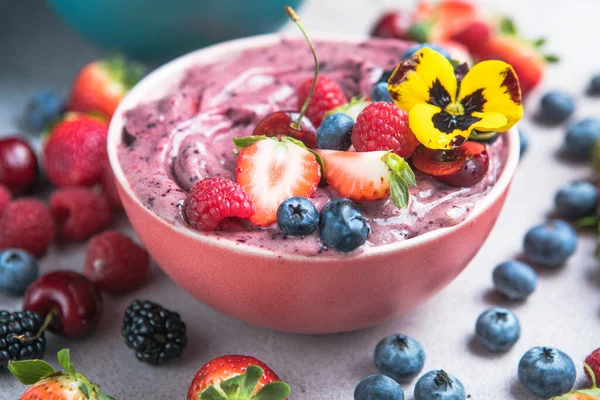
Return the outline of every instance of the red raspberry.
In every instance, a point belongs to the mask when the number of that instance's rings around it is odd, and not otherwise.
[[[594,350],[591,354],[586,357],[585,362],[591,369],[595,376],[597,382],[600,382],[600,348]],[[584,370],[589,379],[592,379],[587,369]]]
[[[101,291],[113,293],[125,293],[136,289],[147,279],[149,270],[149,255],[147,251],[135,243],[128,237],[117,231],[107,231],[92,237],[87,246],[85,263],[83,274],[93,281],[97,288]]]
[[[67,117],[52,129],[44,147],[44,163],[46,172],[51,182],[57,186],[88,186],[100,182],[107,163],[107,153],[106,148],[107,126],[105,122],[83,114],[69,113]]]
[[[0,216],[1,216],[3,212],[10,202],[12,198],[12,194],[11,193],[6,186],[0,184]]]
[[[407,113],[391,103],[383,102],[376,102],[370,104],[358,115],[357,120],[353,128],[351,137],[352,143],[355,149],[360,152],[377,151],[382,151],[389,150],[406,159],[410,157],[419,144],[419,143],[409,127]]]
[[[221,220],[232,217],[243,218],[247,218],[253,215],[255,211],[254,205],[250,197],[240,185],[232,181],[223,178],[213,177],[198,181],[184,202],[183,209],[184,215],[187,221],[193,228],[204,231],[210,231],[215,230]]]
[[[348,99],[338,84],[333,80],[325,76],[318,76],[312,98],[307,109],[306,116],[313,124],[317,128],[324,118],[325,113],[336,107],[347,103]],[[298,91],[298,109],[301,109],[309,93],[312,83],[312,78],[300,84]]]
[[[71,241],[78,241],[85,240],[108,227],[111,221],[112,211],[108,198],[102,193],[89,188],[81,187],[75,187],[71,188],[66,188],[55,191],[50,198],[50,208],[57,224],[61,238]]]
[[[123,210],[123,206],[117,189],[117,186],[114,175],[110,167],[107,167],[101,181],[101,186],[104,193],[115,210],[119,211]]]
[[[0,249],[15,248],[23,249],[38,257],[42,256],[53,241],[55,234],[55,226],[50,212],[45,204],[37,199],[29,198],[23,198],[12,202],[5,208],[4,212],[0,218]]]

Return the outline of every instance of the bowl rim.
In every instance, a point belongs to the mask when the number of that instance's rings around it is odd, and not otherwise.
[[[169,228],[194,240],[235,252],[282,260],[320,262],[344,259],[350,260],[363,259],[418,247],[433,242],[446,235],[450,235],[458,231],[463,227],[472,223],[493,206],[508,189],[517,167],[520,156],[518,131],[515,126],[506,133],[508,152],[505,165],[497,181],[489,192],[476,202],[466,219],[455,225],[436,229],[406,240],[363,248],[361,252],[354,254],[333,253],[313,255],[306,255],[286,253],[279,254],[273,251],[204,234],[185,226],[176,226],[146,208],[128,184],[118,159],[117,151],[125,121],[124,112],[132,108],[155,99],[147,97],[148,88],[166,82],[175,83],[173,76],[180,77],[182,72],[192,65],[200,65],[214,62],[217,57],[240,52],[249,48],[258,48],[273,44],[283,39],[294,39],[302,37],[295,34],[274,33],[248,37],[227,41],[196,50],[181,56],[161,66],[150,73],[134,86],[120,103],[111,120],[108,131],[107,148],[111,168],[119,185],[138,206],[155,219]],[[314,41],[338,41],[348,43],[359,43],[371,38],[363,35],[345,35],[325,33],[312,34]],[[164,96],[160,95],[156,99]]]

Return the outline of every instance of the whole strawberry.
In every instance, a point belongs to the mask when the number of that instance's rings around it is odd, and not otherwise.
[[[99,386],[91,382],[84,376],[76,371],[70,361],[70,354],[68,349],[63,349],[58,352],[58,361],[64,371],[55,372],[51,365],[42,360],[10,361],[8,367],[9,371],[22,383],[26,385],[32,385],[20,396],[19,400],[115,400],[114,398],[105,394],[101,391]]]
[[[318,76],[315,86],[312,98],[308,106],[306,113],[307,118],[312,122],[315,127],[319,126],[327,112],[341,105],[348,103],[348,100],[341,88],[334,80],[326,76]],[[312,78],[303,82],[298,89],[298,109],[302,107],[308,96],[312,85],[313,80]]]
[[[123,57],[118,56],[107,60],[98,60],[88,64],[81,69],[74,82],[72,87],[67,109],[71,111],[90,113],[98,113],[110,119],[124,95],[139,81],[143,74],[143,68],[136,64],[128,65]]]
[[[225,355],[212,360],[199,369],[188,390],[187,400],[209,400],[213,399],[230,400],[248,400],[252,399],[269,400],[285,400],[291,393],[290,387],[286,382],[281,382],[278,376],[263,362],[251,356],[235,355]]]
[[[22,198],[9,203],[0,217],[0,250],[11,248],[16,248],[24,250],[38,257],[43,255],[54,239],[55,233],[55,225],[51,214],[47,206],[42,202],[36,199],[28,198]]]
[[[100,182],[108,163],[106,147],[107,124],[101,120],[80,113],[69,113],[65,118],[51,129],[50,134],[44,145],[43,154],[43,161],[46,172],[50,181],[57,186],[88,186]]]

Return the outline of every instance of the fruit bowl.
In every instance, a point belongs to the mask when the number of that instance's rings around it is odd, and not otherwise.
[[[137,234],[157,263],[174,281],[200,301],[220,312],[255,325],[277,330],[301,333],[331,333],[361,329],[412,311],[446,286],[464,269],[481,247],[492,228],[502,208],[519,159],[519,141],[517,129],[513,129],[506,134],[508,153],[506,164],[496,184],[485,197],[479,199],[468,217],[456,226],[438,229],[401,242],[365,248],[358,255],[322,254],[315,256],[280,254],[239,243],[230,242],[187,228],[172,225],[145,208],[130,188],[118,160],[117,152],[124,126],[124,112],[142,103],[163,97],[173,89],[188,67],[231,57],[249,48],[268,46],[281,39],[282,35],[263,35],[226,42],[187,54],[154,71],[134,87],[120,105],[110,124],[108,140],[108,153],[124,208]],[[341,42],[359,42],[367,38],[320,34],[313,39]]]

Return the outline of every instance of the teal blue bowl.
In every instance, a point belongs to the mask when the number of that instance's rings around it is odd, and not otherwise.
[[[271,32],[277,29],[286,22],[288,17],[284,10],[286,4],[296,8],[303,0],[118,0],[47,0],[65,22],[90,41],[107,49],[122,52],[131,57],[145,61],[164,61],[198,48],[215,43],[235,38]]]

